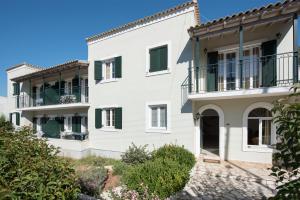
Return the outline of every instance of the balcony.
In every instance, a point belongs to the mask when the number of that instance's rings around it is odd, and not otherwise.
[[[182,89],[183,93],[188,93],[188,99],[195,99],[209,100],[216,99],[225,99],[267,96],[281,95],[288,94],[291,86],[298,81],[299,74],[298,57],[297,53],[289,52],[291,53],[285,53],[266,56],[261,57],[255,56],[248,57],[244,55],[244,59],[239,60],[234,57],[227,54],[226,57],[217,57],[216,62],[195,68],[189,69],[189,75],[182,85]]]
[[[88,87],[74,87],[67,89],[64,88],[60,89],[56,89],[55,86],[45,86],[45,89],[42,87],[34,92],[33,91],[31,95],[24,92],[19,95],[15,97],[15,105],[17,109],[22,110],[46,110],[70,108],[79,108],[88,106]]]

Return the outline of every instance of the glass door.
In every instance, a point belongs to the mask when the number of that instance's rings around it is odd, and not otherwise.
[[[236,88],[236,53],[234,52],[230,53],[227,53],[225,57],[226,67],[226,90],[235,90]]]

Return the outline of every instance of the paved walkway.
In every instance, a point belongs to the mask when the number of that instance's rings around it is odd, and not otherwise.
[[[203,159],[199,158],[198,162],[192,171],[191,178],[184,190],[171,199],[191,200],[202,199],[206,199],[210,200],[215,199],[251,199],[266,199],[266,198],[274,195],[275,187],[274,179],[269,176],[270,172],[267,165],[242,162],[223,162],[218,164],[203,162]]]

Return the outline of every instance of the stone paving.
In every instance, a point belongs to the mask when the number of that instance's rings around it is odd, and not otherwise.
[[[270,172],[267,168],[271,166],[262,164],[258,164],[242,162],[222,162],[219,164],[203,162],[203,159],[199,158],[196,165],[193,169],[191,175],[191,179],[185,187],[183,191],[170,199],[190,200],[203,199],[205,200],[220,199],[230,200],[235,199],[266,199],[275,194],[275,183],[273,178],[269,176]]]

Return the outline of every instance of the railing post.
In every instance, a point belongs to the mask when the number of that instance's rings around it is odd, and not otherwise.
[[[196,41],[194,56],[195,63],[196,75],[196,93],[199,93],[199,79],[200,63],[200,42],[198,37],[197,36]]]
[[[293,17],[293,55],[294,58],[293,63],[293,70],[294,78],[293,82],[296,83],[298,83],[298,32],[298,15],[296,12]]]
[[[240,84],[239,88],[243,88],[243,26],[240,26],[239,29],[239,60],[240,76]]]

